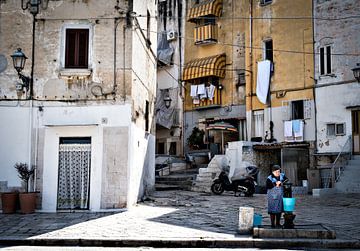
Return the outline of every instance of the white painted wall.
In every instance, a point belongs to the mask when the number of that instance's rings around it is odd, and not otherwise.
[[[137,201],[144,195],[145,189],[153,190],[155,183],[155,139],[154,135],[146,133],[141,129],[132,124],[130,133],[129,152],[128,177],[129,185],[127,202],[127,206],[130,207],[136,204]]]
[[[89,207],[91,211],[96,211],[100,210],[101,191],[102,149],[103,142],[102,141],[102,132],[101,127],[97,126],[50,126],[45,129],[44,163],[43,178],[43,185],[42,192],[43,190],[42,211],[49,212],[55,212],[57,204],[58,178],[58,168],[59,138],[62,137],[91,137],[91,156],[90,189],[89,196],[90,194]]]
[[[18,177],[17,172],[14,167],[15,162],[20,162],[29,163],[29,107],[22,102],[17,105],[17,102],[9,102],[7,103],[2,103],[0,107],[0,138],[1,142],[0,147],[0,157],[1,161],[0,168],[0,181],[8,181],[8,186],[13,187],[21,187],[21,181]]]
[[[316,94],[318,111],[317,118],[317,130],[318,132],[317,145],[319,153],[332,152],[339,152],[346,142],[348,138],[352,133],[352,127],[351,110],[345,108],[348,106],[353,106],[360,105],[360,87],[359,83],[352,83],[352,84],[329,86],[316,89]],[[327,123],[345,123],[346,135],[340,136],[327,136]]]

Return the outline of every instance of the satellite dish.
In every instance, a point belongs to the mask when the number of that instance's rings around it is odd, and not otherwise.
[[[0,54],[0,73],[1,73],[6,70],[8,64],[7,61],[6,57],[2,54]]]

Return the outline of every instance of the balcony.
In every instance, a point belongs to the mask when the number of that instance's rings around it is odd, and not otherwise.
[[[194,30],[194,37],[195,45],[217,43],[217,36],[218,38],[217,31],[217,25],[211,24],[207,24],[209,25],[205,25],[197,27]]]
[[[193,109],[197,110],[204,109],[208,109],[221,107],[221,89],[220,91],[217,87],[216,89],[215,87],[213,96],[214,95],[212,99],[207,98],[199,99],[193,99]]]

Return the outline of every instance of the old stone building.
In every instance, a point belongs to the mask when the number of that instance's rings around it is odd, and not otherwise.
[[[46,211],[54,211],[64,209],[88,209],[92,211],[117,208],[129,207],[135,203],[148,191],[153,189],[154,183],[155,122],[153,118],[156,93],[156,57],[157,39],[156,34],[148,31],[157,29],[156,14],[157,6],[156,1],[124,0],[91,0],[29,1],[5,0],[0,2],[0,110],[1,165],[0,178],[2,192],[21,187],[20,181],[13,166],[17,161],[36,166],[35,178],[32,182],[31,189],[39,192],[39,209]],[[25,53],[28,59],[24,68],[19,74],[25,77],[22,82],[12,64],[11,54],[15,57]]]
[[[156,129],[156,154],[176,155],[179,156],[183,155],[183,103],[184,89],[181,82],[181,70],[184,63],[184,51],[185,41],[184,37],[185,25],[184,18],[186,5],[185,0],[168,0],[166,1],[159,1],[158,6],[158,27],[157,31],[158,41],[158,47],[157,54],[158,58],[157,81],[157,90],[156,117],[157,122]]]
[[[249,2],[248,11],[246,17],[246,81],[246,112],[248,136],[254,140],[274,144],[267,147],[267,151],[273,151],[278,157],[277,162],[283,166],[288,176],[297,186],[302,179],[307,179],[306,169],[312,165],[311,156],[314,149],[315,131],[314,95],[313,91],[314,83],[313,45],[312,0],[297,1],[285,0],[278,0],[260,1],[254,0]],[[270,166],[266,169],[269,173]]]
[[[339,153],[343,153],[348,160],[348,153],[360,155],[360,139],[359,135],[360,121],[360,86],[358,82],[354,77],[352,69],[359,67],[360,45],[360,21],[357,16],[360,12],[360,7],[358,2],[349,0],[344,1],[336,0],[332,1],[314,0],[314,22],[315,54],[314,58],[315,64],[314,68],[316,85],[315,87],[316,107],[317,167],[325,167],[322,171],[323,180],[329,185],[329,180],[325,179],[332,176],[326,175],[334,163],[336,168],[342,167],[341,163],[344,156],[339,157]],[[353,181],[358,181],[357,175],[353,175]]]
[[[247,5],[245,1],[217,0],[210,1],[188,1],[186,19],[185,64],[182,77],[185,88],[184,139],[188,140],[195,128],[205,132],[205,147],[215,154],[223,153],[227,141],[246,140],[245,85],[245,34],[246,24],[242,20],[234,18],[244,16],[247,11]],[[222,127],[227,125],[230,130],[226,130],[222,133],[213,126],[220,123]],[[185,147],[186,151],[200,148],[188,141]]]

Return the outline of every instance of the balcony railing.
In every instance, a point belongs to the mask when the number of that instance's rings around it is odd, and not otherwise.
[[[201,44],[217,43],[218,34],[217,36],[217,25],[211,24],[207,24],[209,25],[200,26],[195,28],[194,31],[194,40],[196,45]]]

